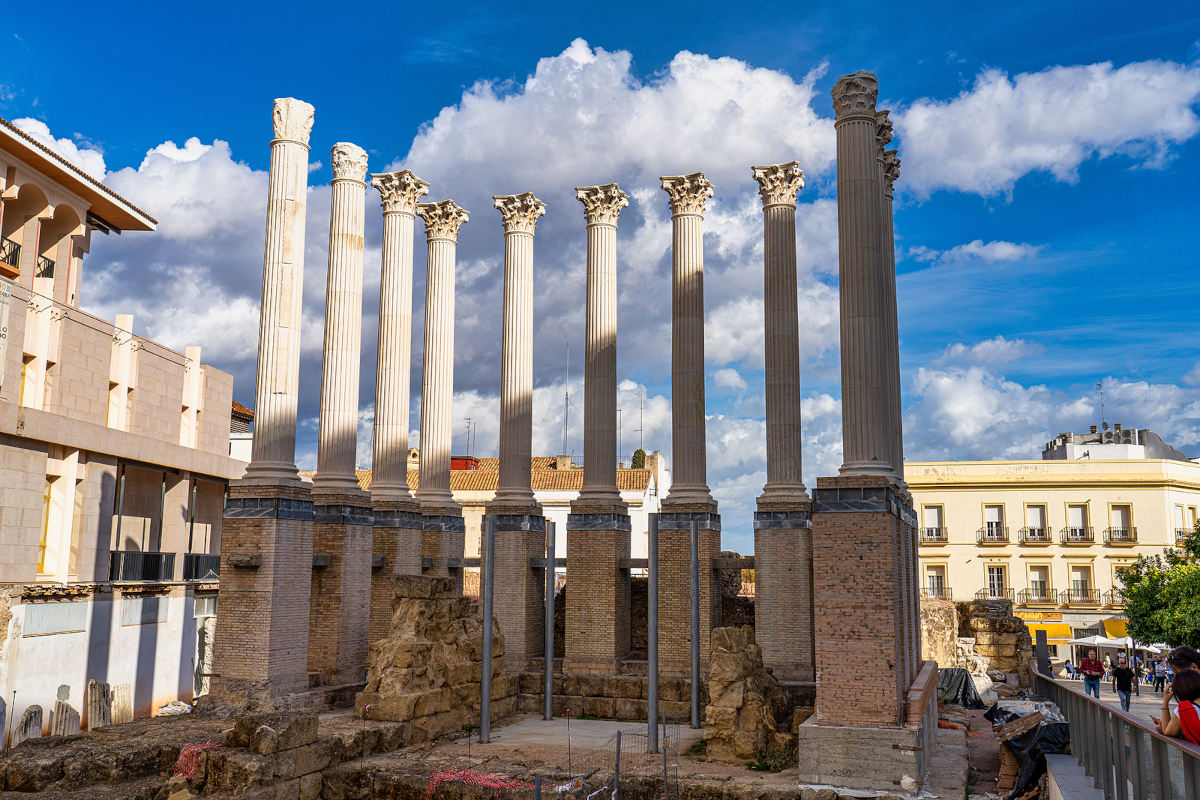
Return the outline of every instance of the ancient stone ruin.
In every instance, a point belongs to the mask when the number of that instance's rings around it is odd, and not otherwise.
[[[777,681],[764,667],[761,648],[754,640],[754,629],[749,626],[716,628],[712,632],[712,649],[708,687],[710,701],[705,711],[706,756],[719,760],[742,761],[758,758],[770,751],[791,751],[795,746],[788,713],[788,703]]]

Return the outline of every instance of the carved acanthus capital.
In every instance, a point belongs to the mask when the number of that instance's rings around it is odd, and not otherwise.
[[[628,206],[628,195],[619,189],[616,182],[602,185],[587,187],[577,187],[577,199],[583,203],[587,224],[604,224],[617,225],[619,214],[621,208]]]
[[[878,110],[875,115],[876,119],[876,132],[877,158],[882,159],[884,150],[893,138],[893,125],[889,117],[890,112],[887,110]]]
[[[410,214],[414,213],[420,197],[426,195],[429,190],[429,183],[415,176],[409,169],[395,172],[371,174],[371,185],[377,189],[381,196],[381,204],[385,213],[403,212]]]
[[[368,164],[366,151],[356,145],[346,142],[338,142],[331,149],[331,160],[333,175],[333,180],[352,180],[364,183]]]
[[[527,191],[521,194],[501,196],[493,196],[495,208],[499,210],[502,216],[505,233],[526,233],[533,234],[538,218],[545,214],[546,204]]]
[[[878,95],[878,81],[875,75],[868,71],[859,71],[852,74],[839,77],[831,91],[836,119],[840,121],[852,117],[866,117],[875,119],[875,107]]]
[[[292,98],[275,98],[273,111],[274,139],[294,141],[307,146],[314,119],[314,109],[311,104]]]
[[[416,213],[425,221],[427,239],[449,239],[456,242],[459,229],[469,218],[468,212],[459,206],[452,200],[445,200],[434,203],[424,203],[416,205]]]
[[[674,215],[688,214],[703,215],[706,200],[714,195],[714,186],[702,172],[681,176],[665,176],[660,178],[662,188],[668,193],[670,206]]]
[[[753,176],[760,186],[760,193],[764,208],[773,205],[796,205],[798,191],[804,187],[804,173],[796,161],[781,164],[751,167]]]
[[[888,197],[892,196],[895,181],[899,178],[900,172],[901,160],[898,156],[898,150],[889,150],[884,153],[884,165],[885,193]]]

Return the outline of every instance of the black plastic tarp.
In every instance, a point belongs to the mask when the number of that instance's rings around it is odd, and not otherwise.
[[[985,707],[976,689],[968,670],[961,668],[939,669],[938,691],[943,703],[957,705],[970,709],[981,709]]]
[[[1069,725],[1065,723],[1044,723],[1003,743],[1017,759],[1020,768],[1017,781],[1013,791],[1006,800],[1012,800],[1028,790],[1039,779],[1046,769],[1046,754],[1069,753],[1070,741]]]

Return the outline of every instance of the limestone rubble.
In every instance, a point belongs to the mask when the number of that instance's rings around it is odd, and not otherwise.
[[[763,665],[761,648],[754,640],[754,629],[750,626],[715,628],[711,634],[712,648],[708,686],[710,700],[705,713],[707,756],[716,760],[744,761],[760,757],[770,750],[791,750],[795,745],[787,721],[780,723],[787,711],[787,701],[777,682]]]

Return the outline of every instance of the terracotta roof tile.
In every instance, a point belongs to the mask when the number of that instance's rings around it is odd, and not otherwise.
[[[577,492],[582,489],[584,470],[578,467],[567,470],[537,468],[538,457],[534,459],[534,467],[531,473],[531,488],[535,491],[552,491]],[[473,470],[452,470],[451,475],[451,491],[495,491],[498,486],[498,468]],[[617,469],[617,487],[619,491],[646,491],[651,479],[651,471],[647,469]],[[369,490],[373,471],[359,469],[355,472],[362,490]],[[419,486],[419,470],[408,470],[408,482],[410,489],[415,491]],[[302,478],[309,480],[315,475],[315,471],[306,470],[299,473]]]
[[[235,400],[232,403],[232,411],[233,415],[252,420],[254,419],[254,412]]]

